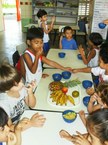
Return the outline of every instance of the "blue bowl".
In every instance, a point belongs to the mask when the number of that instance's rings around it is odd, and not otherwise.
[[[83,104],[87,107],[90,100],[90,96],[85,96],[83,99]]]
[[[82,58],[81,54],[79,54],[77,55],[78,59],[82,60]]]
[[[62,77],[65,79],[69,79],[71,76],[71,72],[67,71],[63,71],[65,72],[62,72]]]
[[[106,26],[107,25],[103,23],[99,23],[98,25],[100,29],[104,29]]]
[[[89,80],[84,80],[82,83],[83,87],[86,89],[92,87],[93,83]]]
[[[65,110],[62,114],[63,120],[68,123],[72,123],[74,120],[75,122],[75,120],[77,117],[77,115],[75,111],[69,110]]]
[[[53,80],[56,81],[60,81],[62,79],[62,75],[58,73],[56,73],[52,75]]]
[[[63,52],[59,52],[58,55],[60,58],[64,58],[66,54]]]

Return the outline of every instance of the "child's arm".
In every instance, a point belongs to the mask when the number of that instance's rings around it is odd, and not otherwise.
[[[104,24],[108,24],[108,19],[107,19],[103,21]]]
[[[83,110],[82,109],[79,113],[79,115],[84,125],[86,126],[86,121],[85,114]]]
[[[95,93],[90,97],[90,101],[89,101],[87,109],[89,113],[90,113],[101,108],[99,104],[94,105],[94,101],[95,103],[97,101],[97,97],[98,97],[96,93]]]
[[[72,71],[72,68],[68,67],[64,67],[58,63],[57,63],[54,61],[50,60],[44,56],[42,57],[42,61],[46,64],[55,68],[63,70]]]
[[[28,106],[32,108],[36,105],[36,97],[34,96],[33,89],[33,85],[32,84],[28,84],[28,87],[26,88],[28,92],[28,96],[25,98],[25,102],[27,105]]]
[[[55,20],[55,16],[53,16],[52,19],[51,23],[48,27],[48,29],[46,28],[46,24],[44,22],[41,24],[41,28],[42,27],[44,32],[47,34],[53,29],[53,25]]]
[[[59,42],[59,48],[62,49],[62,40],[63,36],[61,34]]]
[[[84,50],[80,44],[79,51],[82,57],[82,59],[85,65],[86,64],[87,65],[90,61],[91,59],[95,57],[96,53],[96,51],[94,49],[91,51],[90,52],[87,57],[88,58],[86,58]]]
[[[72,72],[75,73],[81,72],[86,73],[90,73],[91,72],[91,68],[89,67],[85,68],[83,68],[73,69]]]

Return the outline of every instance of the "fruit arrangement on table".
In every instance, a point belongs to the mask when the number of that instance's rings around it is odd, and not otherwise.
[[[81,82],[77,79],[73,80],[67,82],[63,82],[65,83],[58,81],[60,82],[52,82],[49,84],[49,88],[50,92],[48,97],[50,98],[47,98],[51,100],[50,101],[53,105],[58,106],[64,106],[71,107],[76,105],[79,104],[80,100],[81,90],[79,86],[80,83],[81,85]]]

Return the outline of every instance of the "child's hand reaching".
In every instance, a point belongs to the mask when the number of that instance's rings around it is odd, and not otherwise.
[[[37,114],[39,113],[35,113],[31,118],[30,120],[31,126],[36,127],[42,127],[44,125],[46,118],[42,115]]]

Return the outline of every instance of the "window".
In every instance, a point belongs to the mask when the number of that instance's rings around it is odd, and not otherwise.
[[[79,8],[78,13],[79,17],[84,16],[89,16],[89,4],[90,6],[89,1],[91,0],[79,0]]]

